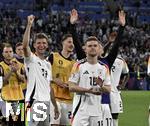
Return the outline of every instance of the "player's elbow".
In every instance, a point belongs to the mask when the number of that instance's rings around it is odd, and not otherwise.
[[[75,92],[75,90],[73,86],[69,86],[69,91],[71,92]]]
[[[27,44],[26,40],[23,40],[22,45],[23,49],[26,49],[27,48]]]

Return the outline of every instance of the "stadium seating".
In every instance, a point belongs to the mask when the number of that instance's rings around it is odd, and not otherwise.
[[[95,20],[99,20],[103,18],[109,18],[109,16],[110,15],[106,14],[105,2],[101,1],[94,1],[94,0],[91,2],[92,1],[88,2],[80,1],[81,2],[74,1],[70,2],[66,1],[64,1],[64,6],[60,5],[56,3],[52,4],[53,5],[49,4],[47,8],[48,11],[52,11],[51,10],[56,12],[59,11],[69,12],[72,8],[76,8],[81,14],[81,17],[88,15],[90,19]],[[24,19],[28,14],[32,13],[32,14],[36,12],[33,12],[35,7],[35,0],[1,0],[0,3],[0,9],[7,9],[5,8],[12,9],[17,9],[17,15],[22,19]],[[132,14],[141,12],[140,16],[138,16],[138,22],[145,23],[150,22],[150,16],[146,16],[145,13],[148,13],[150,10],[150,1],[142,0],[139,2],[141,3],[136,3],[136,1],[132,1],[124,0],[124,1],[123,5],[125,10],[126,10]],[[42,13],[42,17],[45,18],[46,12],[44,13]],[[139,7],[135,6],[139,4]],[[20,9],[22,10],[24,11],[20,11]]]

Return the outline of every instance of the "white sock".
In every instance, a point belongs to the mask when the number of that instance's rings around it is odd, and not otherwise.
[[[113,119],[113,126],[118,126],[118,119]]]

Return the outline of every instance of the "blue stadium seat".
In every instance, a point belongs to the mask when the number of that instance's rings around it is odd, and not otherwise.
[[[17,14],[21,19],[26,19],[28,15],[34,14],[34,12],[33,11],[25,10],[21,11],[23,10],[19,10],[18,9]]]
[[[79,15],[80,17],[84,17],[85,18],[86,17],[90,19],[91,20],[96,20],[109,19],[110,17],[110,15],[108,14],[96,14],[92,13],[94,14],[81,13]]]
[[[138,21],[144,23],[150,23],[150,17],[148,16],[141,15],[139,16],[138,17]]]
[[[86,6],[104,6],[104,2],[79,2],[79,5]]]
[[[99,12],[103,11],[104,5],[104,3],[102,2],[80,2],[77,9],[79,10],[77,11],[88,11]]]

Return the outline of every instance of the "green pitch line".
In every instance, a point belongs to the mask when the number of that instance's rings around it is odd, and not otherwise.
[[[119,122],[119,126],[148,126],[148,108],[150,104],[150,91],[122,91],[122,96],[124,108],[124,113],[122,114],[120,114],[119,119],[120,119]]]

